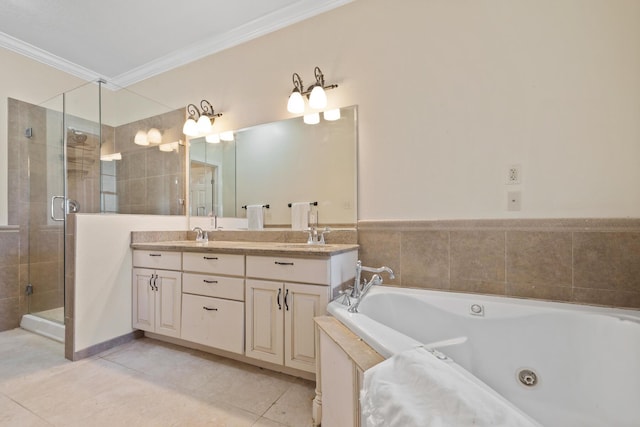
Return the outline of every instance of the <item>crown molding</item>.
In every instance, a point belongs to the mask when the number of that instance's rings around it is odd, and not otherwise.
[[[54,55],[49,52],[15,38],[3,32],[0,32],[0,46],[8,50],[12,51],[39,62],[87,81],[96,81],[102,77],[96,72],[81,66],[58,56]]]
[[[214,38],[206,40],[149,62],[117,76],[104,76],[95,71],[66,60],[41,49],[0,32],[0,46],[87,81],[106,80],[105,87],[114,90],[126,87],[151,77],[224,50],[267,34],[349,3],[355,0],[333,0],[320,3],[315,0],[302,0],[289,6],[252,21]]]

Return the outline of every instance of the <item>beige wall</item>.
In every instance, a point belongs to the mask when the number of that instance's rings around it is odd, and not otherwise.
[[[556,217],[640,217],[640,193],[632,183],[639,182],[640,134],[640,3],[636,1],[572,0],[531,2],[471,1],[362,0],[134,85],[130,89],[175,108],[206,98],[223,114],[220,126],[235,129],[289,117],[285,107],[293,71],[300,73],[306,85],[312,82],[313,66],[320,65],[328,81],[341,86],[329,93],[330,107],[359,104],[359,218],[365,220],[388,219],[414,219]],[[12,97],[36,104],[83,83],[78,79],[6,50],[0,50],[0,98]],[[6,156],[0,156],[0,224],[7,222]],[[504,185],[507,165],[522,164],[523,184],[517,187]],[[522,212],[506,212],[506,192],[522,190]],[[6,101],[0,104],[0,152],[6,152]]]
[[[640,1],[576,0],[517,2],[491,0],[477,1],[360,0],[306,21],[134,85],[132,89],[174,107],[206,98],[222,113],[221,127],[238,128],[289,117],[285,107],[293,71],[299,73],[306,84],[311,84],[314,66],[320,65],[329,83],[338,83],[341,87],[328,93],[330,106],[359,105],[359,219],[408,219],[588,217],[640,217],[640,169],[637,165],[640,153]],[[523,182],[521,186],[505,186],[507,165],[522,164]],[[522,211],[506,211],[506,192],[522,190]]]

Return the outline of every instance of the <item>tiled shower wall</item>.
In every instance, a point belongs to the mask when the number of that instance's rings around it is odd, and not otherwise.
[[[450,221],[359,221],[358,226],[358,241],[360,245],[360,258],[366,266],[388,265],[396,274],[395,281],[384,278],[387,285],[508,296],[619,307],[640,308],[640,219],[542,219],[538,220],[472,220]]]

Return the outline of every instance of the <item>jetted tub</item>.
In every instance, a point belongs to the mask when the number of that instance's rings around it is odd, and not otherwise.
[[[329,303],[328,311],[382,355],[386,357],[420,345],[445,355],[545,427],[640,427],[640,311],[596,307],[498,297],[379,286],[371,289],[359,307],[359,313],[349,313],[346,306],[337,301]]]

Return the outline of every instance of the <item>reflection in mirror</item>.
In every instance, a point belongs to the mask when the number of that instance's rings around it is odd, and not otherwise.
[[[203,137],[199,139],[191,140],[189,149],[190,155],[190,176],[189,180],[190,198],[189,215],[194,216],[213,216],[236,217],[235,186],[236,162],[235,141],[221,141],[217,143],[207,143]]]
[[[208,143],[202,138],[190,140],[190,215],[195,216],[209,215],[245,217],[246,211],[243,206],[257,204],[269,204],[270,208],[264,210],[264,224],[271,227],[291,227],[291,209],[288,204],[298,202],[318,202],[317,210],[319,223],[323,225],[354,227],[357,220],[357,169],[357,110],[355,106],[341,108],[340,119],[328,121],[322,117],[320,123],[315,125],[305,124],[301,117],[246,128],[235,133],[235,142]]]

